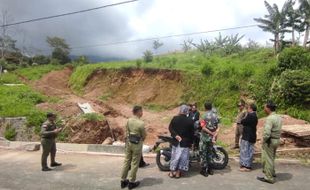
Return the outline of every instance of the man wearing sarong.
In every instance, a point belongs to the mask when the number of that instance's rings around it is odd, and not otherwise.
[[[169,177],[174,178],[180,178],[182,174],[181,172],[184,171],[188,171],[189,167],[189,155],[190,147],[192,146],[194,135],[194,121],[187,117],[189,111],[189,107],[186,105],[181,105],[179,115],[175,116],[172,120],[169,126],[169,130],[173,139],[172,143],[171,141],[172,147],[172,152],[170,164],[170,168]]]
[[[251,171],[252,167],[253,158],[254,152],[254,146],[256,142],[256,134],[258,119],[256,113],[257,108],[255,104],[253,103],[252,103],[247,106],[247,112],[248,112],[245,118],[241,120],[241,124],[243,125],[243,132],[241,141],[240,146],[240,171],[244,172],[248,172]]]

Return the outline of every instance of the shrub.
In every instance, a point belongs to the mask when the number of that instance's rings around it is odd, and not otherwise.
[[[50,60],[50,58],[46,56],[42,55],[36,55],[38,56],[34,56],[32,60],[33,60],[33,64],[36,63],[36,64],[41,65],[49,64]]]
[[[58,59],[52,58],[50,62],[50,64],[55,65],[59,65],[60,63],[60,61]]]
[[[274,92],[275,98],[277,98],[279,102],[282,102],[289,105],[294,105],[292,104],[301,105],[309,105],[310,103],[310,70],[287,70],[282,73],[273,90]]]
[[[82,117],[83,118],[87,121],[91,121],[95,122],[98,121],[102,121],[104,120],[104,116],[96,113],[86,113],[88,114],[83,114]]]
[[[137,61],[136,59],[136,66],[137,68],[141,68],[142,64],[142,60],[138,59]]]
[[[208,76],[212,75],[213,71],[212,67],[208,64],[206,64],[202,67],[201,71],[203,75]]]
[[[146,50],[143,54],[144,54],[143,58],[146,63],[152,62],[153,60],[153,54],[150,50]]]
[[[290,47],[292,48],[287,48],[283,50],[283,52],[279,55],[278,66],[279,71],[282,72],[288,69],[295,70],[305,68],[309,68],[310,66],[310,52],[307,50],[301,47]]]
[[[4,134],[4,137],[8,140],[14,140],[17,133],[16,132],[15,128],[10,126],[6,126]]]

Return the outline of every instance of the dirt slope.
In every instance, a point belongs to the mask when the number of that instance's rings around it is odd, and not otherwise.
[[[127,69],[129,70],[112,71],[104,70],[100,70],[96,72],[89,78],[87,83],[85,87],[85,98],[99,98],[103,96],[107,99],[112,99],[117,102],[125,102],[131,104],[151,104],[165,106],[175,105],[180,103],[183,90],[184,88],[181,83],[181,77],[180,73],[176,71],[164,70],[135,70]]]
[[[131,110],[133,104],[153,104],[165,106],[170,105],[177,104],[181,97],[183,88],[180,84],[180,73],[172,71],[148,71],[134,70],[117,72],[99,71],[95,73],[88,79],[88,83],[85,87],[85,95],[81,96],[75,95],[71,90],[68,85],[69,78],[72,73],[72,69],[66,68],[63,70],[57,71],[53,71],[47,74],[41,79],[32,84],[33,88],[48,96],[55,97],[62,99],[56,103],[43,103],[36,106],[43,110],[54,110],[64,118],[69,118],[82,113],[76,103],[90,103],[96,112],[103,114],[106,118],[113,130],[118,131],[122,130],[126,124],[127,118],[132,116]],[[144,110],[143,120],[145,121],[148,134],[146,144],[153,144],[156,140],[158,134],[167,134],[169,121],[177,113],[177,109],[174,109],[161,112],[156,112]],[[76,127],[77,125],[75,122],[74,129],[78,128],[81,132],[75,132],[80,135],[75,135],[73,141],[81,143],[98,143],[102,141],[102,137],[97,136],[97,140],[86,135],[81,135],[82,131],[86,129]],[[87,123],[87,133],[93,134],[99,127],[95,126],[93,131],[88,131],[92,128]],[[100,100],[101,97],[107,93],[111,94],[107,101]]]
[[[123,139],[123,130],[128,118],[132,116],[131,109],[134,104],[151,104],[164,106],[175,105],[180,103],[182,92],[184,88],[181,84],[181,76],[179,72],[166,70],[123,70],[115,71],[101,70],[94,73],[88,79],[84,90],[85,94],[81,96],[75,95],[68,86],[68,82],[72,71],[71,67],[63,70],[50,72],[41,79],[32,84],[35,89],[46,95],[59,98],[61,101],[54,103],[47,103],[39,104],[38,107],[43,110],[54,110],[63,117],[69,119],[77,115],[82,113],[76,103],[90,103],[96,112],[103,114],[106,118],[113,130],[120,134],[115,138]],[[172,117],[178,113],[178,108],[157,112],[144,109],[143,119],[145,122],[148,135],[145,143],[151,145],[156,141],[158,135],[168,134],[168,126]],[[91,124],[87,123],[86,128],[80,127],[78,123],[73,122],[72,130],[76,132],[71,136],[74,142],[85,143],[100,143],[111,134],[103,134],[108,131],[105,126],[100,127],[100,123],[97,123],[92,130]],[[232,144],[234,141],[234,128],[223,128],[218,139],[227,144]],[[304,124],[305,121],[295,119],[285,115],[283,115],[283,124]],[[260,149],[260,144],[265,118],[259,119],[258,130],[258,138],[257,149]],[[292,143],[286,143],[285,146],[292,146]]]

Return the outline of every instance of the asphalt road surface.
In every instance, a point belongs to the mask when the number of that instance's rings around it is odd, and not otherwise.
[[[120,189],[120,174],[123,161],[123,157],[117,157],[97,155],[92,155],[68,153],[57,153],[57,160],[63,163],[63,166],[56,168],[52,171],[48,172],[42,172],[40,166],[40,152],[30,152],[0,149],[0,189],[21,190],[21,189],[30,190],[47,190],[51,189],[60,190],[96,189],[111,190],[115,190]],[[227,169],[215,171],[215,174],[206,178],[200,175],[197,163],[193,163],[190,171],[183,178],[177,179],[171,179],[167,176],[167,172],[162,172],[158,170],[154,159],[149,158],[145,160],[151,164],[151,166],[138,170],[138,178],[141,182],[141,186],[136,189],[151,190],[198,190],[202,189],[225,190],[259,189],[286,190],[292,189],[293,190],[305,190],[310,188],[310,167],[301,164],[277,163],[276,167],[277,177],[277,182],[274,184],[267,184],[256,180],[256,176],[261,175],[261,167],[257,164],[252,172],[247,173],[243,173],[238,170],[238,163],[231,160]]]

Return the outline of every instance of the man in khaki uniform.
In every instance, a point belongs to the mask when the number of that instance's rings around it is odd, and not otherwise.
[[[42,153],[41,161],[42,171],[48,171],[52,170],[47,166],[47,159],[50,153],[51,155],[51,167],[61,166],[60,165],[62,164],[55,161],[56,153],[56,146],[55,139],[60,131],[62,130],[61,128],[57,128],[55,123],[56,119],[56,115],[52,113],[48,113],[47,116],[47,121],[42,124],[41,129],[41,142],[43,150]]]
[[[263,136],[262,153],[262,158],[263,172],[265,175],[265,177],[257,177],[257,179],[263,182],[271,183],[271,184],[275,183],[275,179],[276,175],[274,165],[277,147],[279,146],[280,142],[280,138],[282,125],[282,121],[280,116],[275,113],[276,107],[276,106],[272,101],[268,101],[264,108],[264,110],[268,116],[265,123]]]
[[[138,186],[139,186],[140,182],[136,180],[136,176],[140,161],[142,152],[143,142],[146,136],[146,134],[144,126],[144,122],[140,119],[143,115],[143,111],[141,106],[134,106],[133,111],[134,117],[128,119],[126,127],[126,145],[124,165],[123,166],[121,180],[121,188],[124,188],[128,186],[129,189],[132,189]],[[130,173],[129,172],[129,168],[131,168]]]
[[[233,148],[235,149],[239,148],[240,140],[241,137],[243,132],[243,127],[245,127],[241,124],[241,120],[246,117],[245,103],[242,99],[238,104],[237,107],[238,105],[238,114],[235,121],[234,125],[235,131],[235,144]]]

